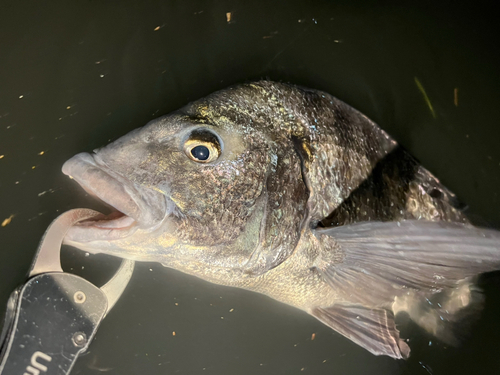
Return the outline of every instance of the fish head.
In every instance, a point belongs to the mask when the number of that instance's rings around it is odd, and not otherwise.
[[[100,216],[78,224],[69,231],[65,243],[92,253],[103,253],[140,261],[156,261],[170,267],[214,281],[236,272],[247,275],[260,274],[282,262],[289,256],[298,242],[301,230],[307,222],[307,207],[308,191],[301,175],[301,160],[282,116],[271,115],[262,92],[246,88],[220,92],[194,103],[172,114],[159,118],[92,153],[81,153],[68,160],[63,167],[63,172],[73,178],[88,192],[113,207],[115,212],[107,216]]]

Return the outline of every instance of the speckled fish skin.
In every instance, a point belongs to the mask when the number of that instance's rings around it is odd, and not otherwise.
[[[394,300],[410,304],[401,295],[420,297],[441,290],[441,286],[431,290],[436,270],[431,270],[429,283],[410,281],[393,290],[388,286],[376,301],[370,285],[358,285],[350,279],[340,287],[336,287],[335,270],[348,265],[356,250],[349,254],[349,240],[336,241],[335,237],[344,238],[342,233],[332,234],[322,227],[349,228],[357,222],[398,222],[402,220],[467,223],[467,219],[457,207],[455,196],[372,121],[344,103],[326,93],[279,83],[261,81],[229,88],[192,103],[174,113],[157,119],[90,155],[79,154],[65,164],[63,170],[90,191],[109,203],[113,204],[102,189],[108,180],[119,181],[132,201],[117,204],[129,208],[137,222],[125,232],[107,237],[96,234],[99,230],[90,226],[77,228],[67,237],[66,242],[85,251],[105,253],[141,261],[155,261],[215,283],[240,287],[259,292],[306,311],[375,354],[385,354],[397,358],[408,357],[409,350],[393,326]],[[220,142],[221,154],[214,162],[200,163],[187,158],[182,146],[194,132],[204,130],[216,135]],[[374,313],[383,315],[375,330],[391,332],[374,343],[356,337],[356,331],[340,327],[337,321],[363,315],[350,307],[365,309],[369,323]],[[498,267],[490,240],[485,246],[488,259],[474,274]],[[458,280],[473,275],[465,271],[458,276],[454,274],[443,288],[458,285]],[[467,226],[445,227],[446,235],[466,230]],[[90,180],[89,166],[94,170],[98,183]],[[386,272],[377,275],[368,283],[386,278]],[[414,269],[401,258],[402,268]],[[392,231],[397,234],[404,230],[395,227]],[[346,292],[346,285],[358,293]],[[474,247],[473,254],[483,251]],[[485,237],[482,232],[472,236]]]

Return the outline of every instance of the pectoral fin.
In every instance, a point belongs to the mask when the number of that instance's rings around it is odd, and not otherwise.
[[[457,287],[460,280],[485,272],[500,269],[500,232],[452,223],[420,221],[404,221],[402,222],[368,222],[315,231],[325,249],[318,257],[315,264],[328,284],[349,301],[366,306],[374,306],[392,303],[395,296],[407,294],[408,291],[415,291],[424,295],[437,293],[444,289]]]
[[[399,336],[399,331],[395,328],[394,317],[392,313],[386,310],[380,309],[367,309],[362,307],[352,306],[334,305],[327,308],[314,308],[311,313],[315,317],[338,332],[375,355],[386,355],[398,359],[407,359],[411,350],[408,346]]]

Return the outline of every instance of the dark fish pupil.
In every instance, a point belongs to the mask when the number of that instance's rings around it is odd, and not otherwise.
[[[195,159],[203,161],[206,160],[209,158],[209,150],[207,147],[203,146],[195,146],[191,151],[191,153]]]

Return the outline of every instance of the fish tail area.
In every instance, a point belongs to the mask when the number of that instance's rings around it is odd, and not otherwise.
[[[392,306],[395,316],[400,312],[406,312],[414,322],[426,331],[448,345],[457,346],[462,342],[470,335],[471,329],[480,317],[480,313],[484,305],[485,298],[483,292],[470,278],[461,281],[456,288],[448,290],[429,296],[422,296],[419,298],[412,298],[396,297],[395,302]]]
[[[472,280],[480,274],[500,269],[500,232],[454,223],[418,221],[397,222],[368,222],[314,231],[322,247],[314,264],[324,280],[333,290],[339,303],[322,310],[311,310],[316,317],[375,354],[383,354],[398,358],[406,358],[400,346],[399,335],[393,325],[393,315],[405,310],[415,322],[444,342],[456,345],[466,333],[483,304],[484,297]],[[340,313],[338,309],[348,310],[362,305],[369,313],[363,321],[363,314],[358,314],[364,323],[353,321],[354,314]],[[387,320],[386,328],[389,335],[374,324],[373,311],[378,311],[379,317],[385,312]],[[357,336],[350,331],[355,329],[363,332]],[[352,320],[347,323],[339,323],[340,318]],[[378,348],[374,348],[374,337],[378,338]]]

